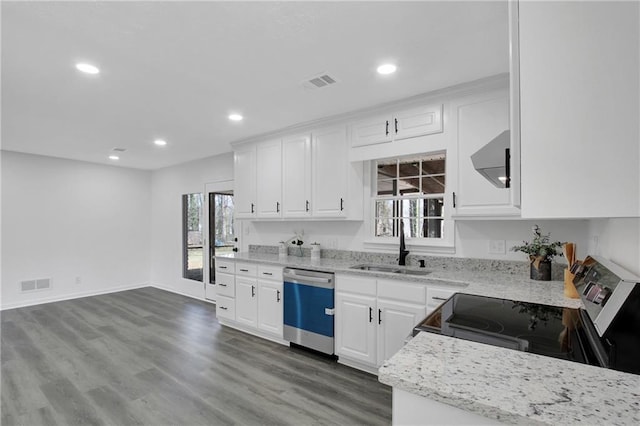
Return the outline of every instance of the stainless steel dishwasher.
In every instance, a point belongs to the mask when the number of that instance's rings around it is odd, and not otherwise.
[[[284,340],[328,354],[334,354],[334,297],[335,281],[333,273],[321,272],[288,268],[283,269],[284,289]]]

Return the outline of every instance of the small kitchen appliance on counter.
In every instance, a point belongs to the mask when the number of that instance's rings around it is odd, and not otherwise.
[[[633,373],[640,375],[640,279],[612,262],[596,257],[587,257],[576,273],[574,283],[585,307],[581,309],[566,308],[460,293],[455,294],[442,304],[414,328],[413,335],[425,331],[547,356]]]

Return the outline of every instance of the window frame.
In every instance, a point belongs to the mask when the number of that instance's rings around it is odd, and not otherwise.
[[[367,216],[370,223],[367,239],[363,242],[366,248],[375,249],[388,249],[392,246],[398,246],[399,236],[392,237],[386,236],[376,236],[376,223],[377,217],[376,202],[384,200],[437,199],[443,199],[443,214],[439,217],[433,217],[442,219],[442,237],[438,238],[426,237],[405,237],[406,246],[412,248],[414,252],[445,253],[455,253],[454,223],[452,216],[453,207],[451,202],[453,182],[451,166],[452,162],[452,154],[442,149],[437,151],[418,153],[410,155],[400,155],[387,158],[375,159],[369,162],[370,172],[368,176],[370,180],[369,209]],[[409,195],[378,195],[378,162],[394,160],[399,163],[410,158],[429,156],[444,154],[445,168],[444,172],[445,182],[444,192],[435,194],[418,193]]]

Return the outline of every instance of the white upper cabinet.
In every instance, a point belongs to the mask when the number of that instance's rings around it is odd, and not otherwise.
[[[313,188],[312,211],[314,217],[344,217],[349,203],[347,198],[348,188],[348,168],[346,138],[346,132],[344,127],[333,128],[321,130],[313,133],[312,140],[312,174]]]
[[[308,134],[283,139],[282,146],[282,157],[283,161],[282,178],[283,193],[282,212],[283,217],[288,218],[304,218],[311,216],[311,139]]]
[[[435,133],[439,133],[443,131],[442,113],[442,104],[409,109],[398,112],[365,119],[353,123],[351,127],[351,134],[350,139],[352,148],[382,143]]]
[[[256,182],[257,192],[256,196],[257,202],[257,218],[278,218],[282,216],[282,144],[280,139],[277,140],[261,143],[256,146]]]
[[[495,90],[464,98],[453,103],[454,110],[457,120],[457,152],[458,156],[457,173],[457,189],[455,193],[454,216],[518,216],[520,212],[514,202],[511,187],[519,185],[518,181],[512,178],[510,171],[518,167],[518,159],[512,156],[513,146],[517,139],[511,139],[509,116],[510,102],[507,87],[502,90]],[[509,179],[508,187],[504,184]]]
[[[640,217],[640,137],[638,124],[640,113],[639,87],[640,39],[638,2],[528,2],[519,3],[520,77],[522,216],[529,218],[567,218]]]
[[[234,214],[236,218],[251,218],[255,217],[256,207],[256,149],[254,145],[249,147],[242,147],[234,152]]]

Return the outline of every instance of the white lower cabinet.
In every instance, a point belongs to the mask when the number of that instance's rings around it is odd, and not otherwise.
[[[282,282],[263,280],[258,280],[258,329],[283,337],[283,313],[282,294],[283,284]]]
[[[224,319],[228,320],[235,321],[235,299],[229,297],[217,295],[216,304],[216,314],[219,319]]]
[[[373,312],[376,300],[374,296],[370,296],[348,293],[337,292],[335,298],[336,313],[335,322],[336,337],[335,348],[336,354],[362,363],[376,365],[376,341],[377,325],[373,320]],[[375,279],[372,284],[375,291]]]
[[[251,327],[257,327],[257,280],[253,278],[249,278],[236,276],[235,280],[236,294],[236,322]]]
[[[373,371],[402,348],[406,339],[412,331],[414,326],[426,316],[426,285],[399,280],[379,279],[337,274],[336,279],[336,353],[339,357],[340,362],[369,371]]]
[[[378,313],[378,366],[391,357],[403,347],[406,339],[412,331],[414,326],[426,316],[425,304],[421,305],[382,299],[378,299],[377,303]]]

